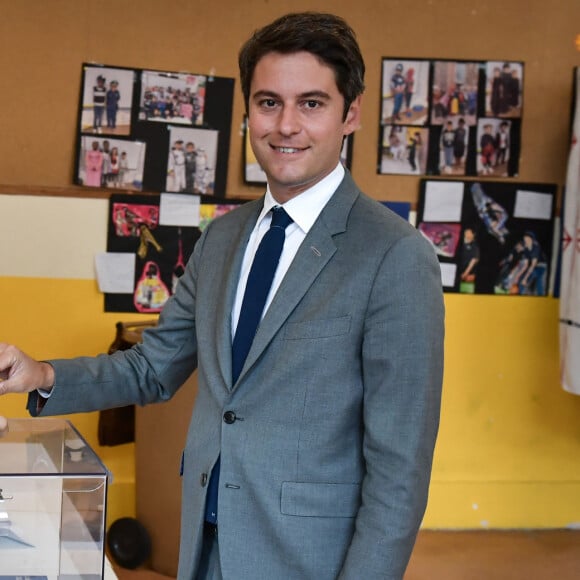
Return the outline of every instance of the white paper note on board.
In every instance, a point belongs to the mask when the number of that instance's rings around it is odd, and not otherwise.
[[[95,264],[98,284],[100,292],[105,293],[112,293],[133,294],[135,287],[135,277],[136,257],[134,253],[117,253],[110,252],[106,253],[100,253],[95,256]]]
[[[425,192],[425,199],[422,219],[425,222],[460,222],[461,218],[464,189],[464,184],[461,182],[437,181],[430,181],[426,183]]]
[[[552,216],[552,209],[553,195],[537,192],[521,190],[517,190],[514,211],[514,217],[519,218],[550,220]]]
[[[455,286],[455,281],[457,268],[456,264],[448,263],[440,263],[441,271],[442,286],[447,288]]]
[[[200,221],[200,197],[193,195],[164,193],[160,197],[160,216],[159,221],[160,225],[169,226],[198,227]]]

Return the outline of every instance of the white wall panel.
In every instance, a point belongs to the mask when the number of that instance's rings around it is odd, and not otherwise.
[[[69,279],[95,279],[94,260],[95,253],[106,251],[108,200],[97,199],[12,195],[0,195],[0,276],[64,278]]]

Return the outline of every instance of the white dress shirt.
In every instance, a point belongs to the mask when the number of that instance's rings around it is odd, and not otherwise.
[[[338,163],[336,168],[327,176],[310,188],[306,190],[282,205],[293,221],[286,229],[285,242],[277,269],[267,298],[262,317],[269,307],[300,246],[325,206],[336,190],[343,179],[345,171],[342,164]],[[260,214],[248,242],[243,259],[232,315],[232,339],[235,334],[249,272],[257,249],[263,236],[270,227],[271,219],[270,209],[279,205],[273,197],[268,187],[265,196],[263,209]]]

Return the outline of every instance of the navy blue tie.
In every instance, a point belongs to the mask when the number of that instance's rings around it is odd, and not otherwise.
[[[270,227],[263,237],[256,252],[247,281],[238,322],[232,346],[232,371],[233,385],[237,381],[250,349],[264,310],[265,305],[280,258],[285,240],[285,229],[293,221],[283,208],[279,206],[272,209],[272,219]],[[217,523],[217,502],[220,466],[219,458],[211,473],[206,502],[205,520],[212,523]]]

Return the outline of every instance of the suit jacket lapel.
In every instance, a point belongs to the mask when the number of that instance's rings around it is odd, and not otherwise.
[[[350,210],[359,193],[348,171],[342,182],[322,212],[300,247],[271,304],[258,329],[238,382],[257,360],[292,312],[336,251],[336,246],[332,237],[345,231]]]
[[[241,265],[248,241],[259,214],[263,206],[263,198],[244,205],[238,211],[242,212],[248,210],[240,222],[240,228],[236,239],[225,249],[219,258],[222,265],[222,274],[216,299],[217,310],[216,317],[217,322],[215,342],[217,351],[217,356],[223,381],[230,390],[232,385],[232,355],[231,318],[237,287]]]

